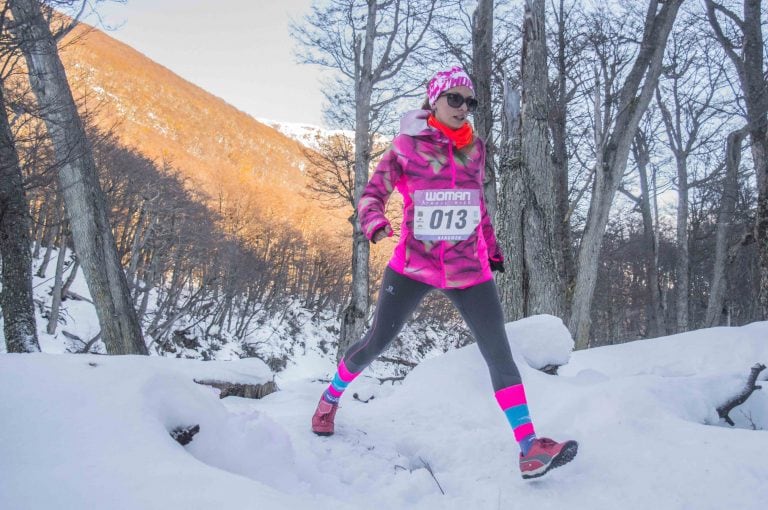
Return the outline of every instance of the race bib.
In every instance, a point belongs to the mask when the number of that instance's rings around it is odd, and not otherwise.
[[[414,192],[414,237],[419,240],[466,240],[480,223],[481,219],[480,200],[480,190],[474,189],[446,189],[444,190],[418,190]]]

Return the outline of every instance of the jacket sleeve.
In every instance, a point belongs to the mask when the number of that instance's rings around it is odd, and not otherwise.
[[[391,145],[381,159],[358,201],[357,207],[358,217],[361,228],[367,239],[371,240],[373,236],[379,229],[390,226],[389,236],[393,236],[390,224],[384,213],[387,202],[402,174],[402,169],[398,160],[398,154]]]
[[[502,263],[504,262],[504,257],[495,235],[495,231],[485,205],[485,201],[484,198],[481,202],[481,228],[488,250],[488,256],[491,261]],[[485,176],[485,147],[483,144],[482,170],[481,189],[484,190]]]

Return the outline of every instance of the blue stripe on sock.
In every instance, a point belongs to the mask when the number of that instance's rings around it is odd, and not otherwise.
[[[340,399],[334,396],[327,390],[326,390],[323,395],[323,399],[327,402],[331,404],[338,404],[339,400]]]
[[[331,384],[337,391],[342,392],[346,389],[349,383],[343,381],[340,377],[338,373],[336,373],[336,374],[331,382]]]
[[[522,425],[531,422],[531,420],[527,404],[521,404],[523,405],[514,406],[504,410],[504,412],[513,430]]]

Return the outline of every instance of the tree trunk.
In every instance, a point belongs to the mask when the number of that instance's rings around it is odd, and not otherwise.
[[[55,272],[54,281],[54,286],[52,292],[52,302],[46,330],[49,335],[55,334],[57,328],[61,302],[63,297],[63,287],[64,281],[63,277],[64,267],[64,263],[66,259],[67,244],[66,225],[62,227],[62,232]]]
[[[55,198],[53,206],[48,207],[46,222],[43,230],[42,241],[46,248],[42,261],[36,273],[37,278],[44,278],[47,271],[53,249],[61,228],[62,220],[58,215],[60,207],[59,199]]]
[[[658,81],[667,40],[678,11],[683,0],[669,0],[663,3],[658,11],[659,0],[650,0],[643,37],[638,55],[628,76],[619,93],[618,114],[610,136],[605,146],[599,149],[602,153],[602,164],[597,169],[587,220],[578,255],[578,269],[572,302],[569,329],[576,341],[576,348],[581,349],[588,347],[591,321],[591,309],[597,277],[600,250],[612,203],[626,168],[631,143],[640,121],[646,110]]]
[[[659,337],[666,335],[658,271],[658,245],[654,226],[655,222],[651,206],[651,193],[648,176],[648,168],[650,157],[648,146],[644,136],[639,131],[635,143],[635,159],[638,165],[641,187],[640,205],[643,221],[643,232],[648,300],[647,311],[647,337]]]
[[[47,217],[50,213],[50,205],[48,205],[43,201],[35,214],[34,209],[32,212],[32,219],[36,218],[32,235],[34,242],[34,246],[32,254],[32,259],[38,259],[42,243],[43,235],[45,230],[44,225],[47,220]]]
[[[726,261],[728,257],[728,247],[736,204],[738,199],[738,171],[741,158],[742,142],[747,133],[746,127],[730,133],[727,137],[725,175],[721,203],[717,223],[715,255],[715,259],[710,287],[710,292],[703,327],[713,327],[719,325],[726,288]]]
[[[7,114],[2,80],[0,80],[0,259],[2,263],[2,290],[0,294],[0,306],[3,315],[4,331],[7,353],[40,352],[36,327],[32,285],[32,267],[29,207],[23,185],[23,177]]]
[[[69,275],[67,279],[64,283],[62,287],[62,298],[66,297],[68,292],[76,277],[79,269],[79,261],[76,256],[76,254],[72,253],[72,257],[73,261],[69,269]]]
[[[370,109],[373,87],[373,74],[374,40],[376,32],[377,12],[377,2],[369,0],[367,23],[364,42],[359,38],[355,41],[356,63],[355,90],[355,128],[354,199],[356,207],[368,181],[371,156]],[[370,246],[359,223],[357,211],[349,218],[353,225],[352,270],[352,278],[350,300],[342,315],[340,329],[340,338],[337,354],[337,360],[341,359],[349,346],[361,338],[363,334],[370,305],[369,292],[369,262]]]
[[[688,226],[689,210],[689,202],[687,166],[687,160],[677,158],[678,190],[678,198],[676,236],[678,255],[676,263],[676,332],[686,332],[689,328],[689,273],[690,263]]]
[[[514,176],[521,181],[519,185],[523,201],[522,215],[517,219],[522,225],[524,241],[524,259],[527,285],[526,302],[526,314],[549,314],[564,318],[564,283],[560,277],[563,266],[562,253],[562,243],[558,240],[559,226],[556,194],[552,192],[556,187],[555,168],[552,162],[548,120],[549,104],[545,23],[545,0],[526,0],[523,39],[522,62],[521,154],[521,171]]]
[[[708,18],[717,38],[737,70],[746,108],[747,118],[758,191],[755,233],[759,256],[759,319],[768,319],[768,86],[764,66],[764,43],[762,32],[761,0],[743,0],[743,19],[739,19],[736,13],[721,8],[720,4],[711,0],[706,0]],[[735,43],[724,33],[717,19],[716,12],[725,12],[743,32],[734,34]]]
[[[97,313],[106,349],[111,354],[146,354],[147,351],[131,299],[125,276],[116,252],[115,242],[108,218],[104,195],[99,184],[96,165],[61,62],[54,39],[36,0],[14,0],[11,4],[14,21],[14,33],[23,52],[29,70],[30,82],[40,108],[40,114],[46,125],[60,168],[58,176],[72,232],[75,249],[80,260]]]
[[[552,163],[554,168],[555,184],[554,190],[557,212],[556,237],[561,243],[562,258],[563,264],[561,276],[565,289],[571,288],[575,271],[569,218],[570,207],[568,189],[569,183],[567,142],[567,112],[569,97],[566,81],[567,75],[566,51],[567,45],[565,38],[566,34],[566,12],[564,0],[560,0],[559,5],[556,66],[557,70],[555,93],[549,113],[549,123],[552,136]],[[564,300],[567,317],[569,301],[567,294]]]
[[[768,319],[768,80],[765,73],[764,46],[762,26],[761,0],[744,0],[744,7],[744,78],[743,86],[749,119],[749,131],[752,155],[758,188],[756,228],[756,237],[759,254],[760,291],[759,295],[760,315],[759,319],[764,320]]]
[[[147,200],[142,200],[134,233],[131,242],[131,246],[129,264],[126,274],[126,279],[129,289],[135,289],[136,283],[137,269],[142,248],[145,246],[147,238],[144,233],[145,223],[145,217],[147,214]],[[128,242],[128,236],[126,236],[125,242],[126,246]],[[152,219],[147,220],[147,225],[151,223]],[[127,227],[124,231],[128,231]]]
[[[494,217],[497,205],[496,178],[494,168],[494,156],[495,150],[492,137],[493,121],[493,115],[491,89],[493,38],[494,0],[479,0],[472,18],[472,39],[473,43],[472,76],[475,89],[475,94],[479,104],[474,116],[474,125],[477,136],[486,141],[486,161],[485,170],[484,193],[486,208],[490,217]]]
[[[520,157],[520,94],[509,86],[509,82],[505,79],[504,87],[503,120],[500,153],[499,180],[500,194],[495,223],[498,235],[497,239],[505,256],[506,271],[496,277],[502,306],[507,321],[519,320],[526,316],[524,295],[526,291],[524,264],[524,249],[522,225],[519,219],[521,215],[523,199],[519,186],[522,181],[515,176],[521,172]]]

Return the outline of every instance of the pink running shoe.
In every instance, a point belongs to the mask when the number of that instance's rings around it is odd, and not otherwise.
[[[312,431],[316,434],[322,436],[329,436],[334,434],[334,421],[335,415],[338,409],[338,404],[332,404],[327,402],[321,397],[315,412],[312,418]]]
[[[520,455],[520,468],[523,479],[527,479],[536,478],[544,475],[551,469],[561,466],[573,460],[577,453],[578,449],[578,442],[571,440],[560,443],[548,438],[536,438],[526,456]]]

